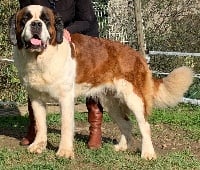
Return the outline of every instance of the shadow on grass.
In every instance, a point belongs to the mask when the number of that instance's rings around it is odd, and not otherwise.
[[[11,137],[15,138],[19,140],[24,136],[26,132],[26,128],[28,125],[28,118],[24,116],[16,115],[7,115],[3,116],[0,116],[0,135],[8,136]]]
[[[74,140],[78,142],[80,141],[81,142],[85,143],[85,144],[87,147],[88,139],[89,136],[88,135],[84,135],[80,133],[75,133]],[[115,139],[108,138],[106,137],[102,137],[102,143],[110,143],[114,145],[115,144],[117,144],[117,140]],[[50,151],[51,150],[57,151],[58,150],[58,146],[55,146],[50,142],[48,140],[47,147]],[[48,128],[48,133],[51,133],[60,134],[60,130],[51,128]]]
[[[17,139],[19,142],[20,145],[20,140],[26,135],[29,122],[27,115],[25,116],[18,115],[14,114],[16,115],[8,115],[0,116],[0,135],[5,136],[11,137]],[[84,135],[79,132],[80,133],[75,133],[75,138],[74,136],[75,141],[79,141],[85,143],[86,147],[87,145],[88,139],[88,135]],[[113,139],[106,137],[102,137],[102,143],[108,143],[115,144],[118,142],[114,139]],[[48,133],[60,134],[60,130],[57,130],[59,129],[49,127],[48,129]],[[48,141],[47,148],[51,150],[57,150],[58,148],[58,146],[54,146],[51,142]]]

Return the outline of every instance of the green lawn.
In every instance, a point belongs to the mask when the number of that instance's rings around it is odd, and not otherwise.
[[[136,150],[129,150],[126,152],[115,152],[113,149],[113,140],[104,140],[102,149],[93,151],[86,148],[87,135],[83,134],[75,135],[75,140],[74,144],[75,148],[75,160],[70,160],[62,158],[57,158],[55,155],[59,142],[60,116],[59,114],[48,114],[48,127],[49,128],[48,139],[49,143],[46,151],[41,154],[32,154],[27,152],[26,147],[19,146],[19,139],[25,132],[27,124],[27,117],[17,116],[0,117],[0,135],[3,139],[0,145],[0,169],[4,170],[11,169],[15,170],[22,169],[47,169],[49,170],[76,169],[142,169],[165,170],[172,169],[176,170],[181,169],[200,169],[200,154],[198,150],[200,147],[200,107],[189,105],[182,105],[182,104],[172,109],[155,109],[149,119],[150,124],[151,122],[152,136],[155,149],[158,154],[158,160],[146,161],[140,158],[140,151]],[[115,129],[109,117],[104,113],[104,125],[108,125],[103,128],[107,138],[113,138],[108,134],[112,134]],[[76,123],[80,124],[83,127],[88,126],[87,119],[87,114],[80,113],[76,113],[75,116]],[[136,123],[134,117],[132,117],[135,129],[133,135],[139,141],[141,137]],[[166,149],[162,149],[160,143],[165,142],[165,145],[170,147]],[[9,142],[13,142],[14,147],[9,145]],[[105,127],[110,127],[110,129],[106,129]],[[170,146],[173,142],[173,147]],[[11,137],[13,139],[9,141]]]

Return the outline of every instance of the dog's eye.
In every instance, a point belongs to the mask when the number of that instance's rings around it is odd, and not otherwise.
[[[50,22],[50,20],[48,16],[43,13],[42,13],[40,17],[40,18],[47,26]]]
[[[23,16],[20,23],[22,24],[20,25],[25,25],[26,23],[32,16],[30,13],[27,13],[27,14]]]

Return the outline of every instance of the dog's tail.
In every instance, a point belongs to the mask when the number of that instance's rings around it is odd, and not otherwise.
[[[189,68],[184,66],[174,70],[166,77],[162,79],[154,79],[154,106],[159,107],[163,107],[174,106],[180,102],[184,94],[192,83],[193,79],[193,71]]]

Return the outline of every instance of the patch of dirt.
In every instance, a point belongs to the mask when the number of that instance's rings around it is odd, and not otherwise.
[[[200,141],[195,141],[190,139],[188,132],[176,127],[165,124],[158,124],[156,125],[151,125],[152,135],[152,139],[154,147],[158,156],[167,154],[171,152],[176,152],[185,150],[189,150],[196,158],[200,160]],[[9,129],[0,129],[0,147],[13,148],[21,147],[19,144],[21,138],[24,136],[26,129],[21,130],[13,128]],[[114,144],[118,141],[120,137],[120,133],[117,125],[111,122],[103,122],[102,126],[103,140],[103,144],[108,142]],[[83,140],[86,144],[88,139],[89,129],[89,124],[86,122],[75,121],[76,126],[75,134],[75,140]],[[141,136],[137,124],[134,124],[132,133],[133,137],[133,144],[130,149],[131,152],[136,153],[140,152],[141,148]],[[19,114],[23,114],[27,112],[27,107],[23,105],[23,107],[13,110],[0,109],[0,116],[7,115]],[[87,112],[85,105],[81,104],[82,105],[76,105],[76,111]],[[58,106],[48,106],[48,112],[54,112],[59,111]],[[61,132],[57,129],[51,129],[50,131],[57,133]]]
[[[195,141],[190,139],[187,132],[179,128],[173,127],[169,125],[163,124],[158,124],[156,125],[151,125],[152,137],[154,148],[158,156],[160,155],[164,155],[173,152],[177,152],[185,150],[189,150],[196,158],[200,160],[200,141]],[[112,122],[107,122],[102,124],[103,143],[111,143],[116,144],[118,140],[119,142],[120,136],[120,132],[116,124]],[[138,127],[136,123],[133,127],[132,133],[133,139],[132,145],[129,149],[131,152],[136,153],[141,152],[141,135]],[[78,122],[76,122],[76,134],[82,135],[84,136],[88,136],[89,130],[88,132],[89,125],[88,123]]]

